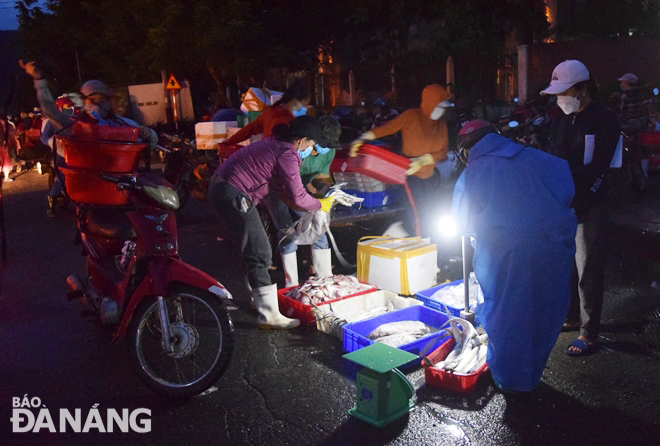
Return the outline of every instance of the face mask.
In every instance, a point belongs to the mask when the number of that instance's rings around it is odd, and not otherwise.
[[[327,153],[332,149],[328,148],[322,147],[317,144],[315,146],[316,151],[320,154],[325,154]]]
[[[301,116],[306,115],[307,111],[307,109],[305,106],[301,106],[301,108],[297,110],[294,110],[293,113],[294,117],[298,117]]]
[[[314,147],[313,145],[309,145],[304,149],[298,149],[298,154],[301,159],[301,160],[305,158],[311,154]]]
[[[557,104],[562,110],[566,115],[573,113],[578,111],[580,107],[580,100],[575,97],[569,96],[557,96]]]
[[[437,106],[433,111],[430,116],[431,119],[435,121],[435,120],[439,120],[444,114],[446,110],[447,109],[443,107]]]

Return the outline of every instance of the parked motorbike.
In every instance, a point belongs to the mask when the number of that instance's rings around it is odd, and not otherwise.
[[[623,170],[631,187],[640,192],[646,190],[648,182],[648,170],[649,148],[640,143],[636,133],[628,133],[622,132],[623,144]],[[646,171],[641,164],[647,162]]]
[[[116,184],[117,190],[122,191],[135,206],[130,209],[76,203],[78,227],[87,261],[86,281],[75,275],[68,276],[67,282],[71,289],[68,300],[78,300],[83,306],[83,316],[98,316],[104,325],[116,327],[112,343],[126,337],[131,361],[141,380],[154,391],[170,397],[188,397],[201,393],[213,385],[226,370],[233,352],[233,326],[227,310],[232,296],[219,282],[201,271],[183,262],[178,256],[177,227],[174,212],[179,206],[178,196],[165,180],[153,174],[99,174],[103,180]]]
[[[510,115],[504,115],[499,118],[498,124],[502,135],[522,144],[546,151],[548,150],[549,127],[550,121],[549,111],[547,107],[548,103],[537,100],[528,102],[515,109]]]
[[[185,206],[191,195],[196,198],[205,201],[211,177],[219,162],[211,156],[198,153],[193,144],[189,139],[163,133],[155,150],[164,164],[162,170],[164,178],[173,185],[179,198],[180,205],[179,210]]]

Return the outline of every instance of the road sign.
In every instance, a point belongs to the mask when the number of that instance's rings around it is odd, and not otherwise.
[[[165,90],[179,90],[182,88],[178,81],[176,79],[173,74],[171,74],[166,84]]]

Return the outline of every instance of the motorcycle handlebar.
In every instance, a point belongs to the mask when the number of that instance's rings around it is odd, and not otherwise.
[[[115,183],[117,183],[120,181],[118,177],[116,177],[103,173],[100,175],[103,180]]]
[[[100,176],[103,180],[111,182],[117,184],[117,188],[119,189],[132,188],[136,188],[135,177],[127,175],[123,175],[118,177],[103,173],[101,173]]]

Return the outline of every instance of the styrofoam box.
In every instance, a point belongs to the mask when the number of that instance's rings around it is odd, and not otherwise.
[[[381,237],[368,240],[359,240],[357,247],[357,277],[361,282],[373,284],[380,288],[404,295],[412,295],[421,290],[427,289],[436,284],[437,274],[437,250],[436,245],[428,244],[428,239],[422,239],[417,237],[396,239],[388,237]]]
[[[405,308],[409,306],[422,304],[420,300],[400,296],[395,293],[384,290],[377,290],[370,293],[356,296],[347,299],[316,307],[313,311],[317,321],[317,329],[321,331],[343,339],[343,331],[341,326],[331,322],[335,318],[344,319],[348,324],[366,319],[359,314],[384,306],[391,302],[395,309]]]
[[[227,137],[227,128],[237,127],[236,121],[225,121],[221,122],[202,122],[195,124],[196,148],[199,150],[217,150],[218,144],[224,141]]]
[[[227,127],[227,138],[229,138],[236,134],[241,129],[237,127]],[[237,143],[239,145],[246,146],[250,144],[250,140],[247,140]]]
[[[237,143],[237,145],[246,146],[255,142],[259,141],[263,139],[263,135],[261,134],[257,134],[259,135],[254,135],[252,136],[248,139],[241,142]],[[236,127],[227,127],[227,136],[225,137],[229,138],[236,134],[241,129]],[[217,149],[217,144],[216,146],[216,151]]]

